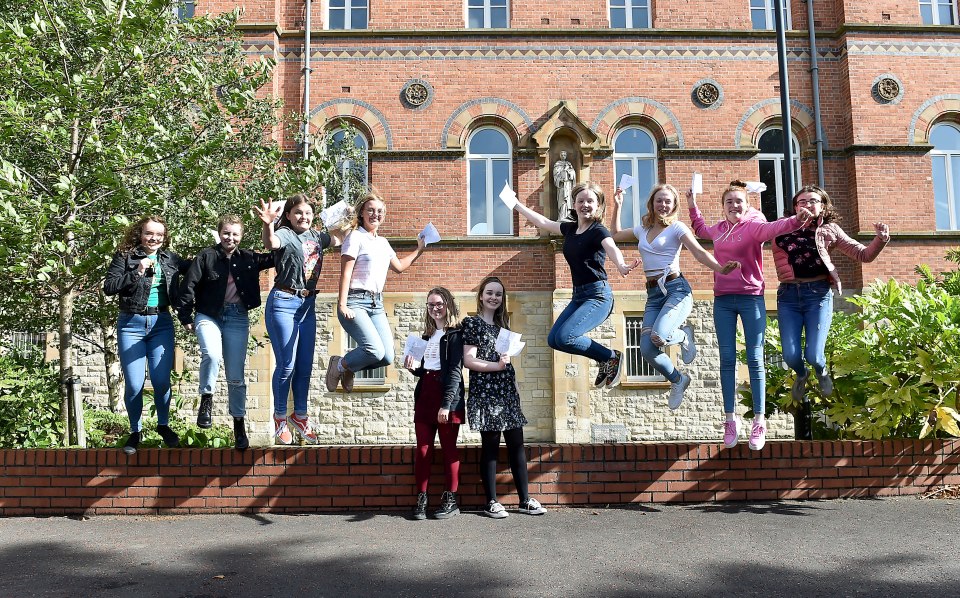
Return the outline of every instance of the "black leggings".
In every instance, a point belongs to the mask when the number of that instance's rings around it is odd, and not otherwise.
[[[521,503],[528,501],[528,474],[522,428],[516,428],[502,432],[507,448],[510,466],[514,481]],[[485,431],[480,433],[482,442],[480,469],[482,482],[486,496],[488,502],[497,500],[496,485],[497,461],[499,451],[501,431]]]

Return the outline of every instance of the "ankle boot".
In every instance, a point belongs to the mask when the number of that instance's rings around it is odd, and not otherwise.
[[[204,429],[212,428],[212,402],[213,398],[212,394],[204,394],[201,395],[197,418],[197,426]]]
[[[156,428],[157,433],[160,435],[165,445],[169,448],[175,448],[179,447],[179,437],[168,425],[158,425]]]
[[[460,513],[455,492],[449,491],[445,491],[442,496],[440,507],[434,512],[433,517],[437,519],[446,519],[457,515]]]
[[[234,417],[234,424],[235,448],[240,451],[243,451],[249,448],[249,440],[245,428],[244,417]]]
[[[422,492],[417,494],[417,502],[412,512],[412,519],[417,520],[422,520],[426,519],[426,513],[428,502],[428,498],[426,492]]]
[[[127,441],[122,449],[125,454],[130,455],[136,454],[139,444],[141,440],[141,432],[132,432],[129,436]]]
[[[801,402],[795,415],[795,438],[798,440],[812,440],[812,407],[810,401],[806,400]]]

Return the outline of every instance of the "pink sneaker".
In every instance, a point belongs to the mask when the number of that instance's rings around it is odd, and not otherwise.
[[[292,434],[287,424],[286,418],[279,417],[274,413],[273,418],[275,426],[275,443],[281,445],[288,445],[292,444],[293,440]]]
[[[765,425],[754,420],[752,427],[748,444],[749,448],[753,450],[761,450],[765,444]]]
[[[735,418],[734,420],[725,421],[724,426],[723,444],[727,448],[734,448],[738,443],[739,437],[742,425],[739,419]]]
[[[303,440],[307,444],[318,444],[318,438],[315,433],[313,433],[309,423],[308,417],[299,418],[296,414],[292,414],[286,419],[297,433]]]

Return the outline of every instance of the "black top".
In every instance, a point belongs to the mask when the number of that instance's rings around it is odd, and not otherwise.
[[[441,366],[440,371],[443,393],[442,408],[447,409],[452,412],[464,412],[464,398],[465,392],[462,373],[463,357],[463,333],[458,327],[446,331],[440,340],[439,353]],[[421,360],[420,366],[412,373],[418,377],[423,376],[426,371]],[[422,377],[417,383],[414,393],[415,402],[419,396],[422,382]],[[425,336],[423,340],[429,340]]]
[[[819,254],[816,245],[816,227],[807,227],[776,237],[775,242],[786,253],[790,265],[796,278],[815,278],[829,273]]]
[[[599,222],[595,222],[581,234],[577,234],[578,222],[564,222],[559,225],[564,238],[563,253],[570,268],[574,287],[608,280],[604,265],[606,254],[601,244],[605,238],[611,237],[609,230]]]
[[[140,261],[148,255],[139,247],[128,252],[117,252],[108,269],[104,282],[104,293],[109,296],[119,295],[119,308],[121,312],[144,314],[150,294],[153,277],[138,273]],[[177,254],[165,249],[157,251],[157,264],[162,268],[163,278],[169,302],[174,305],[178,297],[178,289],[181,275],[190,266],[190,261],[182,258]]]
[[[257,253],[244,249],[236,249],[229,259],[220,244],[203,249],[196,257],[184,277],[179,297],[175,305],[178,313],[178,318],[184,325],[192,323],[194,310],[212,318],[221,318],[229,275],[233,276],[237,291],[241,301],[247,310],[258,307],[261,303],[259,272],[274,266],[274,259],[272,253]]]

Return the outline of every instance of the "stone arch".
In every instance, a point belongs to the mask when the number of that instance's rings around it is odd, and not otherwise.
[[[654,136],[660,146],[667,148],[684,148],[684,140],[679,121],[668,107],[652,99],[641,97],[627,97],[614,102],[602,110],[591,124],[591,128],[602,140],[604,147],[608,148],[612,147],[613,139],[618,130],[629,125],[637,125],[648,129]]]
[[[499,98],[487,97],[469,101],[463,104],[454,111],[445,123],[441,137],[441,147],[445,149],[465,149],[468,134],[479,125],[488,124],[502,128],[511,138],[514,147],[518,147],[524,136],[528,134],[534,122],[517,104]]]
[[[945,121],[960,123],[960,94],[943,94],[929,99],[920,106],[914,114],[911,120],[908,136],[909,145],[928,144],[932,127],[936,124]]]
[[[765,129],[782,123],[782,118],[779,98],[770,98],[751,106],[740,120],[735,133],[735,147],[739,149],[756,149],[760,133]],[[816,138],[816,130],[813,112],[810,108],[795,100],[790,100],[792,131],[802,149],[812,146]],[[824,137],[824,149],[828,147],[827,141]]]
[[[383,114],[373,106],[363,101],[350,98],[344,98],[326,101],[310,111],[309,119],[310,123],[323,130],[327,125],[340,119],[348,121],[369,138],[369,149],[393,149],[392,132]]]

